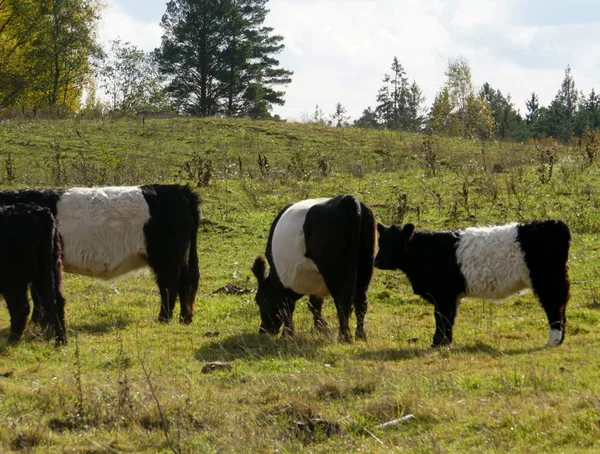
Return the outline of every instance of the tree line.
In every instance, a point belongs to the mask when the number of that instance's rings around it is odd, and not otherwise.
[[[268,0],[169,0],[160,23],[163,31],[161,46],[151,52],[146,52],[127,42],[114,39],[105,50],[97,43],[96,32],[101,10],[100,0],[0,0],[0,110],[15,109],[33,112],[47,108],[58,114],[81,113],[90,115],[104,113],[127,115],[143,110],[167,111],[200,116],[241,116],[259,119],[280,119],[271,113],[275,106],[284,104],[285,86],[291,83],[292,71],[281,67],[277,56],[284,48],[284,38],[265,25]],[[430,106],[426,106],[422,90],[415,80],[410,80],[399,59],[394,56],[389,73],[384,74],[381,87],[375,95],[375,107],[367,107],[352,124],[343,103],[337,103],[334,114],[326,116],[318,104],[313,115],[303,120],[333,125],[433,133],[459,137],[524,141],[528,138],[552,137],[565,142],[600,128],[600,99],[593,89],[587,95],[577,90],[569,66],[555,97],[548,106],[541,106],[535,91],[528,100],[524,117],[515,107],[510,96],[487,83],[475,88],[467,60],[461,57],[449,60],[444,81]],[[104,94],[103,99],[98,99],[97,90]]]
[[[416,82],[409,83],[406,72],[395,56],[391,66],[391,74],[384,74],[383,84],[377,95],[377,104],[375,108],[368,107],[354,123],[355,127],[380,128],[413,131],[423,131],[456,137],[523,141],[529,138],[540,139],[550,137],[567,143],[574,137],[582,137],[589,132],[600,130],[600,98],[592,88],[588,95],[576,90],[574,79],[569,66],[565,69],[564,78],[554,98],[548,106],[540,106],[538,95],[534,91],[526,102],[526,111],[524,118],[515,107],[510,95],[504,95],[499,88],[493,88],[487,81],[478,90],[474,86],[468,61],[462,57],[449,60],[445,74],[445,80],[429,109],[425,107],[421,91]]]

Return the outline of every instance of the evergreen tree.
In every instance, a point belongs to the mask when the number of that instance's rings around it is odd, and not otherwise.
[[[575,117],[574,124],[575,122],[574,131],[576,136],[581,137],[584,135],[586,130],[596,130],[600,129],[600,97],[596,94],[593,88],[587,98],[581,92],[580,97],[580,102]]]
[[[527,138],[527,130],[523,120],[518,112],[516,111],[509,95],[505,97],[500,90],[494,90],[487,81],[482,87],[480,91],[481,95],[489,104],[494,121],[494,137],[505,140],[523,140]]]
[[[351,118],[347,115],[347,110],[339,101],[336,105],[335,112],[331,116],[331,124],[336,127],[345,127],[349,125],[348,120]]]
[[[544,119],[542,125],[548,135],[567,143],[575,133],[575,114],[578,103],[578,94],[575,88],[574,80],[569,66],[567,66],[561,87],[548,108],[548,114]]]
[[[531,96],[526,102],[527,112],[525,116],[525,123],[527,127],[529,136],[538,139],[545,135],[542,128],[543,124],[540,120],[543,114],[544,119],[546,116],[546,109],[542,110],[539,103],[539,99],[536,93],[532,92]]]
[[[185,112],[203,116],[221,114],[230,115],[248,115],[259,118],[267,117],[273,104],[283,104],[284,92],[273,87],[290,83],[292,72],[279,67],[279,61],[272,56],[284,50],[283,37],[272,34],[273,28],[262,26],[268,12],[265,6],[268,0],[170,0],[161,24],[164,30],[161,47],[154,52],[161,71],[171,79],[168,90],[178,107]]]
[[[420,129],[422,121],[421,106],[424,100],[421,90],[414,80],[410,86],[404,69],[400,63],[397,57],[394,57],[391,67],[392,75],[385,74],[383,79],[384,85],[379,91],[377,97],[378,104],[375,110],[381,124],[390,129],[416,131]]]
[[[378,119],[377,114],[371,107],[367,107],[367,108],[363,110],[361,117],[354,121],[354,126],[362,128],[376,128],[380,127]]]

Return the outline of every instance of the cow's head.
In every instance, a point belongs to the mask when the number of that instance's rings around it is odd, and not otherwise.
[[[413,237],[415,228],[413,224],[407,224],[402,228],[397,225],[386,226],[378,222],[377,228],[379,236],[378,244],[379,248],[374,264],[376,268],[387,270],[400,269],[405,269],[409,244]]]
[[[264,257],[260,256],[256,258],[252,268],[253,273],[257,279],[258,283],[258,287],[255,300],[259,308],[261,319],[261,324],[259,329],[259,333],[277,334],[283,323],[283,319],[281,315],[281,308],[285,299],[284,290],[279,280],[267,273],[267,263]]]

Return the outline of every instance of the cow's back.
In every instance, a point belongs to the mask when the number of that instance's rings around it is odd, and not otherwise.
[[[143,227],[150,218],[149,208],[139,187],[105,187],[103,188],[73,188],[66,191],[57,203],[57,216],[59,231],[63,239],[63,260],[65,271],[106,279],[110,279],[146,265],[146,247]]]

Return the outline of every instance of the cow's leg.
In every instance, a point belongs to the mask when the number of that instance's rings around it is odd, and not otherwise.
[[[26,326],[28,315],[29,317],[30,305],[27,296],[27,285],[19,285],[4,292],[4,297],[6,301],[10,316],[11,323],[9,336],[7,342],[9,344],[17,343],[21,338]]]
[[[336,304],[337,313],[339,322],[339,339],[341,342],[350,343],[352,339],[350,332],[349,323],[349,319],[352,312],[353,306],[352,304],[348,304],[348,300],[335,300]]]
[[[179,279],[175,272],[163,270],[158,270],[156,273],[156,280],[159,287],[161,299],[161,306],[158,318],[159,321],[167,323],[171,320],[177,296],[177,292]]]
[[[375,236],[376,224],[373,216],[371,212],[365,210],[361,220],[362,224],[358,263],[357,264],[357,273],[356,290],[355,313],[357,321],[356,332],[355,334],[357,339],[366,340],[367,336],[364,326],[364,321],[368,306],[367,293],[372,278],[375,248]]]
[[[295,331],[293,321],[293,315],[295,310],[296,302],[293,298],[286,297],[280,312],[280,317],[281,315],[283,323],[282,337],[292,337]]]
[[[32,284],[30,287],[30,291],[33,304],[33,308],[31,317],[31,321],[37,326],[41,327],[43,329],[45,328],[46,316],[42,298],[40,296],[36,286]]]
[[[199,273],[196,268],[196,272],[186,265],[182,268],[180,281],[179,292],[178,291],[181,309],[180,316],[180,322],[187,324],[191,323],[195,310],[195,297],[198,287],[199,277]]]
[[[335,304],[339,323],[339,341],[348,343],[352,341],[349,326],[349,319],[354,307],[355,293],[354,288],[355,282],[344,282],[343,276],[331,275],[333,276],[327,275],[323,277],[327,286],[330,291]]]
[[[66,334],[65,311],[65,299],[59,286],[55,291],[55,298],[56,312],[54,320],[55,336],[55,342],[57,346],[61,344],[66,344],[67,342]]]
[[[326,334],[330,332],[327,322],[323,319],[322,314],[322,307],[324,298],[315,295],[311,295],[309,299],[308,306],[313,316],[314,324],[314,331]]]
[[[566,309],[569,297],[569,285],[568,281],[560,282],[560,279],[556,280],[550,278],[541,285],[533,288],[538,297],[546,313],[549,326],[549,334],[546,346],[550,347],[560,345],[564,340],[566,332]]]
[[[356,331],[355,335],[357,339],[365,340],[367,339],[366,332],[364,328],[364,321],[367,310],[368,304],[366,292],[357,292],[355,307],[355,313],[357,321]]]
[[[434,315],[436,326],[435,333],[433,337],[432,347],[437,347],[451,344],[453,336],[453,326],[457,310],[457,301],[454,299],[447,299],[445,300],[437,300],[434,304]]]

